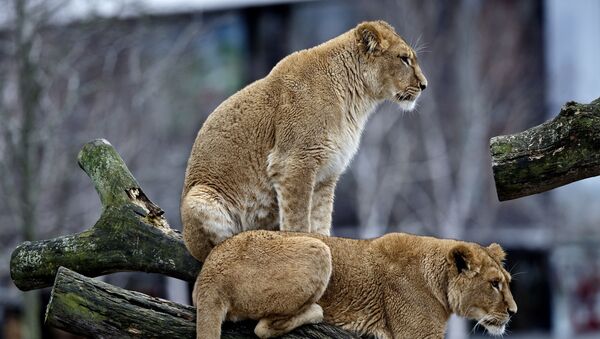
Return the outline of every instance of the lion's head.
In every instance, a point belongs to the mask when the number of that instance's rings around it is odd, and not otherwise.
[[[511,275],[505,269],[503,263],[506,254],[499,245],[494,243],[487,247],[482,247],[476,244],[468,243],[462,243],[453,247],[448,256],[448,261],[452,268],[449,275],[448,299],[453,312],[459,315],[476,321],[485,327],[491,335],[502,335],[512,315],[517,312],[517,307],[510,290]]]
[[[361,55],[364,56],[362,64],[362,74],[374,95],[379,99],[387,99],[397,102],[405,110],[412,110],[415,106],[416,101],[421,93],[427,86],[427,81],[419,66],[415,51],[395,32],[394,28],[384,21],[374,21],[360,23],[355,29],[355,36],[357,40]]]

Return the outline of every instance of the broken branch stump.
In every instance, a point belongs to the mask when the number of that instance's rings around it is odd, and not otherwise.
[[[492,165],[498,198],[503,201],[543,192],[578,180],[600,175],[600,97],[589,104],[582,104],[574,102],[565,103],[557,117],[540,125],[517,134],[498,136],[491,139],[490,144],[490,149],[492,157]]]
[[[163,215],[163,211],[148,199],[112,145],[104,139],[98,139],[85,144],[78,156],[78,163],[91,179],[99,195],[102,205],[102,215],[93,227],[83,232],[52,239],[21,243],[12,253],[10,266],[12,279],[18,288],[26,290],[51,286],[59,267],[63,266],[88,276],[97,276],[120,271],[137,271],[159,273],[188,281],[194,281],[201,267],[200,263],[191,256],[185,247],[181,235],[170,227]]]

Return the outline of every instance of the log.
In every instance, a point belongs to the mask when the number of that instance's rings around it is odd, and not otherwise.
[[[78,156],[78,163],[91,179],[99,195],[103,209],[101,217],[91,228],[83,232],[52,239],[21,243],[12,253],[10,267],[12,280],[19,289],[26,290],[51,286],[60,266],[66,267],[88,276],[97,276],[122,271],[137,271],[159,273],[188,281],[194,281],[201,267],[200,263],[191,256],[185,247],[181,235],[169,226],[160,208],[149,200],[112,145],[107,140],[99,139],[85,144]]]
[[[46,323],[73,333],[94,338],[195,338],[195,310],[192,306],[182,305],[169,301],[148,296],[142,293],[125,290],[97,280],[89,278],[61,266],[58,271],[46,313]],[[333,338],[360,338],[354,334],[327,324],[316,324],[303,326],[280,338],[289,339],[310,338],[314,339]],[[222,338],[255,338],[253,331],[256,321],[243,321],[241,322],[226,322],[223,326]]]
[[[569,102],[564,105],[556,118],[517,134],[493,137],[490,141],[490,150],[492,158],[492,166],[497,194],[500,201],[508,200],[539,193],[547,191],[557,187],[600,174],[600,97],[589,104],[582,104],[574,102]]]

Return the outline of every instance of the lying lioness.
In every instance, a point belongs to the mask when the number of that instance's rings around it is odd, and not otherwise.
[[[197,338],[210,339],[220,337],[223,320],[259,319],[255,332],[261,339],[278,336],[304,324],[324,321],[358,333],[374,335],[379,338],[443,338],[447,321],[452,313],[478,321],[493,335],[503,334],[510,317],[518,310],[509,288],[511,276],[503,267],[505,253],[497,243],[484,247],[474,243],[395,233],[370,240],[354,240],[313,234],[266,231],[248,231],[235,236],[218,245],[208,256],[195,286],[193,296],[197,311]]]

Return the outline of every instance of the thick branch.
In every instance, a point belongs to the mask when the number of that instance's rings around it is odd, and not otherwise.
[[[490,144],[492,159],[492,164],[498,197],[500,201],[513,199],[546,191],[579,180],[600,174],[600,97],[589,104],[581,104],[569,101],[561,110],[558,116],[552,120],[517,134],[495,137],[491,139]]]
[[[90,337],[141,338],[153,337],[170,338],[195,338],[195,310],[191,307],[148,296],[138,292],[128,291],[81,275],[61,267],[58,272],[46,314],[46,322],[50,325],[74,333]],[[282,337],[286,339],[307,338],[359,338],[346,331],[326,324],[319,324],[301,327]],[[253,331],[255,322],[245,321],[244,322],[224,324],[222,338],[255,338]]]
[[[78,156],[79,165],[90,177],[101,199],[103,210],[101,217],[93,227],[81,233],[59,237],[54,239],[30,242],[24,242],[13,251],[11,259],[11,276],[16,286],[23,290],[52,286],[58,267],[64,266],[88,276],[96,276],[121,271],[138,271],[160,273],[192,282],[199,272],[201,265],[189,253],[183,243],[181,235],[169,227],[160,208],[154,204],[147,198],[115,149],[105,140],[95,140],[85,145]]]

